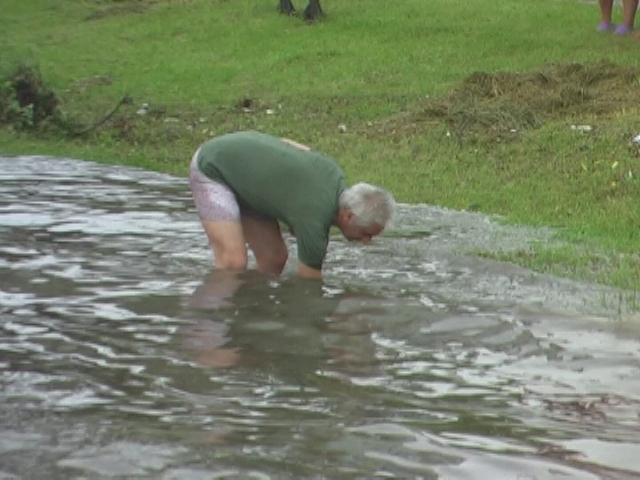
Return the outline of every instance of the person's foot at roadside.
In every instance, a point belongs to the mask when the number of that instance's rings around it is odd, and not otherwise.
[[[631,33],[633,29],[628,27],[624,25],[621,25],[615,29],[614,34],[617,35],[627,35]]]
[[[604,21],[602,21],[598,24],[597,29],[597,31],[604,32],[611,32],[616,30],[617,29],[617,25],[613,23]]]

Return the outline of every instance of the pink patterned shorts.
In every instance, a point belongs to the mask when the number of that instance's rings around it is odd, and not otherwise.
[[[200,171],[197,164],[198,155],[200,150],[198,149],[192,159],[190,166],[190,172],[189,181],[196,207],[201,220],[214,221],[240,221],[240,208],[236,199],[235,195],[231,189],[225,185],[211,180]]]

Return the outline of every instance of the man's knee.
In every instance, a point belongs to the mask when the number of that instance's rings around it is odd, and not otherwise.
[[[278,275],[284,270],[288,257],[288,250],[284,247],[271,252],[267,255],[263,255],[262,258],[256,258],[258,264],[258,268],[263,272]]]
[[[248,261],[245,241],[240,223],[233,221],[214,221],[202,220],[203,226],[214,254],[215,264],[216,268],[223,269],[232,269],[239,270],[246,269]]]
[[[243,270],[247,268],[248,261],[246,251],[239,251],[214,252],[215,264],[217,268],[232,270]]]

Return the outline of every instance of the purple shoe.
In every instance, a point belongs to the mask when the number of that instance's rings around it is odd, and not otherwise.
[[[624,25],[621,25],[615,29],[614,34],[617,35],[627,35],[631,33],[632,31],[633,30],[629,28]]]
[[[606,32],[614,31],[618,28],[616,24],[604,21],[602,21],[598,24],[597,29],[597,31]]]

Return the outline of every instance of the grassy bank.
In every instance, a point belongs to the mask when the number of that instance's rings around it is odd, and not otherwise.
[[[640,41],[595,33],[599,15],[597,5],[572,0],[541,0],[533,2],[471,0],[457,4],[444,0],[407,0],[398,4],[368,0],[325,0],[323,7],[328,16],[313,25],[276,13],[277,0],[157,0],[65,0],[5,0],[0,18],[0,68],[9,73],[21,63],[37,65],[45,82],[56,92],[67,123],[90,127],[127,95],[133,102],[121,105],[107,121],[83,135],[71,136],[52,127],[27,132],[8,125],[0,129],[0,154],[49,154],[140,166],[184,175],[190,154],[206,138],[233,130],[251,128],[287,136],[311,145],[337,158],[351,178],[387,185],[401,202],[432,204],[504,215],[510,222],[557,227],[569,246],[561,249],[547,247],[498,257],[539,269],[639,290],[640,284],[640,159],[631,139],[640,132]],[[137,113],[143,104],[148,104],[145,116]]]

